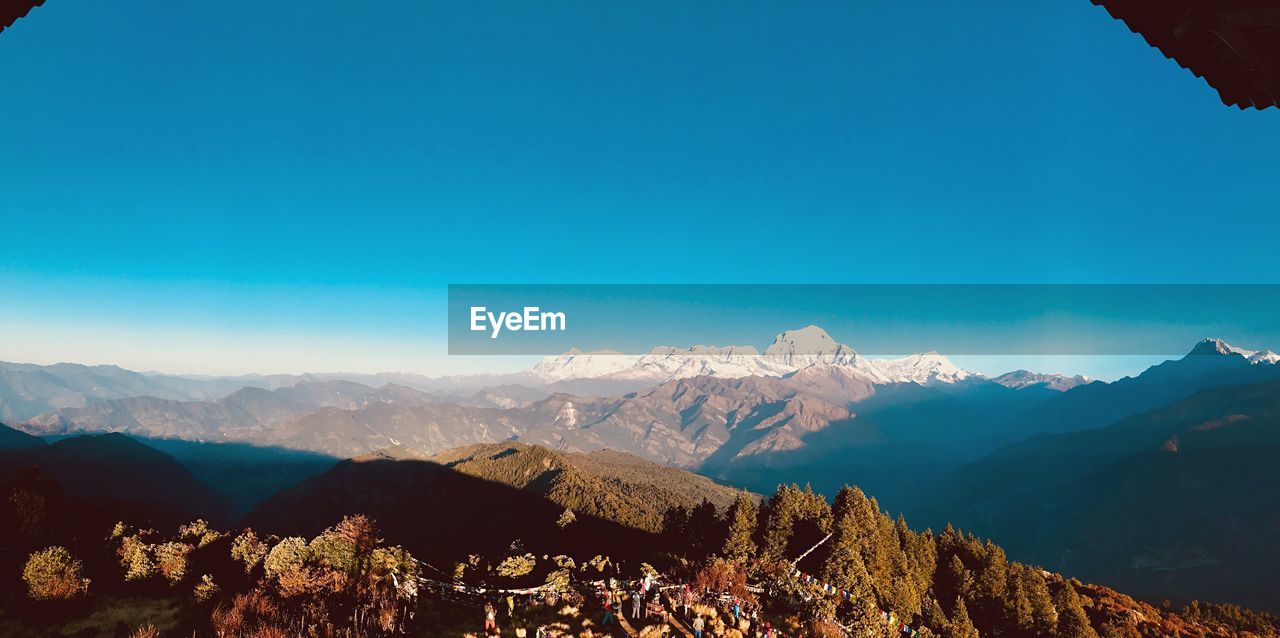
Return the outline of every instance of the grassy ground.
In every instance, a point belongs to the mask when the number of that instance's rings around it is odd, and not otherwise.
[[[57,608],[47,607],[34,611],[6,609],[0,611],[0,638],[116,638],[140,626],[150,624],[160,630],[162,635],[168,635],[180,624],[183,611],[175,599],[133,598],[102,598],[94,600],[91,605],[76,605]]]

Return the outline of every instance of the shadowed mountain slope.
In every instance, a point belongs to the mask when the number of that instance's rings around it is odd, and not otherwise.
[[[1272,541],[1280,530],[1280,493],[1275,490],[1274,462],[1280,454],[1280,382],[1210,388],[1166,407],[1130,417],[1102,429],[1037,437],[1005,448],[956,472],[935,495],[932,522],[948,520],[1001,540],[1011,555],[1154,598],[1229,600],[1276,610],[1280,592],[1272,576],[1280,566],[1280,551]]]
[[[225,499],[197,479],[184,467],[170,456],[121,434],[70,437],[51,444],[24,449],[0,452],[0,476],[9,477],[22,468],[33,467],[59,483],[67,494],[98,502],[119,502],[144,506],[153,511],[158,522],[174,524],[200,516],[215,521],[229,521],[231,508]]]
[[[536,446],[499,444],[468,447],[432,457],[402,447],[342,462],[330,470],[263,501],[245,520],[246,524],[272,532],[314,533],[348,513],[364,513],[381,522],[386,538],[436,558],[452,560],[479,551],[500,551],[517,541],[532,551],[588,553],[595,550],[638,555],[652,550],[665,508],[675,506],[692,507],[707,498],[723,509],[738,492],[687,472],[659,466],[616,453],[562,454]],[[565,509],[573,511],[575,521],[562,526]]]
[[[46,444],[42,439],[8,427],[0,423],[0,451],[19,450],[27,449],[42,446]]]

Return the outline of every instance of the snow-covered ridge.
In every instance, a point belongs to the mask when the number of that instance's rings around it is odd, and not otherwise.
[[[1200,342],[1190,351],[1189,355],[1238,355],[1245,358],[1250,364],[1274,365],[1280,362],[1280,354],[1267,350],[1254,351],[1234,346],[1219,338],[1206,338]]]
[[[860,356],[853,348],[835,341],[817,325],[780,333],[762,355],[753,346],[694,346],[689,348],[657,347],[644,355],[626,355],[611,351],[585,352],[573,350],[563,355],[546,357],[530,370],[530,374],[547,382],[580,379],[644,380],[660,383],[668,380],[701,376],[736,378],[751,376],[780,377],[810,366],[834,366],[863,375],[875,383],[913,382],[923,384],[934,382],[953,383],[975,375],[954,365],[945,357],[936,353],[917,354],[897,359],[872,359]]]
[[[1065,391],[1080,385],[1085,385],[1093,381],[1089,377],[1082,375],[1071,376],[1054,373],[1037,373],[1026,370],[1016,370],[991,378],[992,381],[1009,388],[1020,389],[1036,386],[1042,386],[1052,390]]]

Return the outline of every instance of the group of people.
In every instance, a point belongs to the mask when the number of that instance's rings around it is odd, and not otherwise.
[[[619,625],[619,617],[624,615],[629,619],[645,623],[656,620],[663,637],[672,634],[672,614],[678,610],[681,617],[692,631],[695,638],[702,638],[709,633],[709,619],[694,608],[704,599],[687,583],[667,587],[667,599],[664,604],[662,592],[651,575],[646,575],[625,587],[620,587],[617,581],[611,579],[601,587],[598,593],[603,611],[600,628],[606,630]],[[751,619],[753,626],[758,618],[758,609],[755,605],[749,606],[735,597],[725,610],[733,619],[733,624],[738,625],[744,619]],[[755,633],[762,638],[777,638],[773,634],[763,633],[769,628],[766,622],[764,627]]]
[[[533,594],[524,594],[506,593],[504,596],[487,598],[483,607],[484,625],[484,635],[489,636],[500,636],[501,632],[498,626],[499,606],[504,607],[506,611],[506,621],[512,626],[517,625],[516,611],[518,598],[525,604],[531,604],[536,600]],[[558,598],[552,591],[542,595],[542,601],[553,607],[557,604]],[[534,633],[526,638],[548,638],[548,630],[543,626],[538,626]],[[516,628],[517,637],[526,636],[527,629]]]
[[[673,635],[673,615],[677,611],[695,638],[707,638],[710,634],[712,620],[696,607],[707,599],[688,584],[666,586],[666,601],[654,575],[647,574],[635,581],[622,583],[612,578],[598,585],[597,595],[603,611],[598,628],[603,637],[618,632],[621,618],[625,617],[640,624],[656,623],[664,638]],[[737,598],[721,595],[714,602],[736,627],[743,627],[743,620],[748,621],[752,638],[782,638],[781,634],[767,622],[760,622],[759,606]],[[508,594],[487,599],[483,607],[485,636],[501,636],[498,625],[500,610],[505,609],[505,621],[516,626],[517,595]],[[554,607],[558,601],[551,590],[542,594],[544,602]],[[540,625],[529,638],[547,638],[548,630]],[[525,634],[527,630],[517,629],[517,637]]]

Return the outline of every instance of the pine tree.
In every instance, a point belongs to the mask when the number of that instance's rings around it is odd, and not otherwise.
[[[842,508],[834,526],[831,539],[827,542],[828,550],[820,572],[823,579],[842,589],[852,590],[857,584],[869,585],[869,582],[857,583],[859,579],[866,581],[867,572],[862,557],[860,533],[852,509]]]
[[[703,558],[723,546],[725,534],[723,523],[717,513],[715,505],[705,499],[690,511],[688,529],[691,556],[699,559]]]
[[[956,597],[967,598],[971,596],[974,590],[974,579],[972,573],[966,568],[959,555],[952,555],[945,568],[939,575],[939,594],[949,597]]]
[[[754,499],[746,492],[741,492],[728,511],[726,518],[729,526],[727,537],[721,552],[727,557],[734,560],[743,560],[754,555],[757,551],[753,536],[757,525],[758,509]]]
[[[963,598],[957,598],[955,604],[948,628],[945,634],[946,638],[979,638],[979,633],[969,617]]]
[[[1021,574],[1022,587],[1026,593],[1030,606],[1032,621],[1032,630],[1035,635],[1052,635],[1058,623],[1058,616],[1045,578],[1040,568],[1030,567],[1025,567]]]
[[[1008,562],[1003,549],[988,540],[981,547],[980,559],[974,581],[976,599],[973,616],[978,624],[984,627],[997,626],[1003,617],[1006,596],[1006,589],[1008,578]]]
[[[923,605],[922,614],[922,624],[936,634],[944,637],[949,631],[950,623],[940,605],[935,598],[930,597]]]
[[[1033,633],[1032,629],[1034,620],[1030,601],[1023,583],[1023,571],[1027,568],[1013,563],[1008,571],[1005,592],[1003,616],[1004,620],[1002,624],[1007,627],[1016,628],[1018,634],[1028,635]]]
[[[1054,600],[1058,615],[1058,638],[1098,638],[1098,634],[1092,627],[1084,610],[1079,596],[1071,582],[1065,582],[1057,593]]]
[[[662,526],[660,534],[663,540],[663,545],[674,549],[679,548],[681,554],[687,548],[689,539],[689,511],[684,507],[677,504],[666,509],[663,516]]]
[[[794,520],[798,512],[799,500],[799,489],[793,486],[780,485],[769,501],[765,518],[765,527],[762,534],[763,554],[766,560],[777,561],[786,560],[787,548],[792,535]]]
[[[857,523],[855,508],[850,505],[857,496],[846,486],[837,497],[836,513],[838,517],[833,524],[832,534],[820,573],[825,581],[850,594],[850,601],[840,606],[849,625],[860,635],[881,629],[883,625],[879,615],[873,580],[863,563],[861,531]]]

